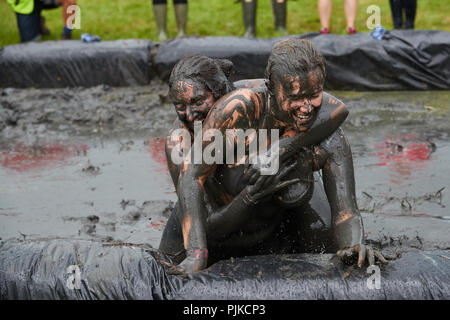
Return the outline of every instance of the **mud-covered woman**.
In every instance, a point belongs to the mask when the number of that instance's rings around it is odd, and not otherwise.
[[[288,159],[295,153],[295,160],[288,165],[281,159],[281,170],[272,177],[262,177],[254,167],[250,167],[247,174],[243,174],[243,166],[220,166],[202,182],[201,202],[205,211],[205,217],[199,220],[202,224],[200,232],[212,247],[224,245],[225,247],[250,248],[273,235],[280,221],[280,203],[286,207],[301,207],[306,195],[311,195],[312,172],[313,162],[312,157],[299,157],[298,147],[318,143],[325,137],[329,136],[346,117],[347,111],[341,103],[326,94],[325,104],[316,100],[314,119],[309,125],[299,127],[273,124],[270,126],[282,128],[283,136],[295,138],[280,140],[285,141],[284,158]],[[183,60],[174,68],[171,78],[171,96],[176,107],[179,118],[173,129],[180,127],[190,132],[189,143],[193,140],[193,122],[208,119],[213,105],[219,97],[232,90],[233,86],[228,80],[226,75],[231,65],[223,61],[215,61],[205,57],[197,56]],[[187,247],[187,260],[178,267],[178,271],[189,272],[197,271],[206,265],[207,249],[201,246],[189,248],[190,232],[193,226],[192,216],[184,213],[178,207],[169,220],[159,248],[168,253],[175,254],[184,252]],[[168,139],[166,150],[170,172],[179,195],[184,193],[178,188],[181,181],[185,179],[185,171],[179,169],[184,165],[175,165],[171,159],[172,150],[179,142]],[[249,80],[236,83],[239,89],[234,93],[249,90],[261,98],[266,93],[270,92],[262,80]],[[248,113],[246,117],[254,120],[264,118],[253,109],[254,114]],[[290,185],[298,175],[308,180]],[[288,172],[290,181],[280,182]],[[266,109],[268,105],[262,100],[257,101]],[[186,261],[194,261],[187,270]],[[197,261],[203,261],[200,267],[195,267]],[[185,148],[190,148],[189,144],[184,138]],[[293,195],[300,199],[292,201]],[[293,167],[297,172],[289,172]],[[190,222],[186,224],[186,215]]]

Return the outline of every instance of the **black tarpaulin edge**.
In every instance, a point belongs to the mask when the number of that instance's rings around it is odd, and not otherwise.
[[[103,300],[146,300],[263,299],[302,300],[331,299],[348,300],[419,299],[448,300],[450,296],[450,250],[404,252],[402,256],[388,265],[379,267],[379,289],[374,278],[368,286],[369,277],[375,274],[364,268],[354,271],[350,277],[344,277],[345,270],[331,254],[309,254],[252,256],[220,261],[203,271],[183,278],[166,274],[164,263],[171,260],[155,249],[140,245],[109,243],[72,239],[47,239],[22,241],[12,239],[0,241],[0,299]]]
[[[0,87],[36,88],[89,87],[104,84],[114,86],[130,86],[147,84],[154,78],[167,80],[175,63],[184,56],[195,54],[202,54],[217,58],[227,58],[234,62],[235,70],[232,80],[264,77],[264,70],[272,45],[283,38],[259,39],[249,39],[238,37],[188,37],[157,43],[147,40],[127,40],[107,41],[96,43],[84,43],[80,41],[52,41],[5,46],[0,51]],[[289,36],[309,39],[324,55],[327,65],[326,89],[332,90],[450,90],[450,33],[444,31],[422,30],[396,30],[388,32],[386,39],[376,40],[366,33],[359,33],[354,36],[309,34]]]

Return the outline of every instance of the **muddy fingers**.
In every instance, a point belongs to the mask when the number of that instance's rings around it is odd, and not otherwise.
[[[386,264],[384,265],[388,264],[388,262],[379,251],[375,250],[374,249],[374,254],[382,264]]]
[[[251,185],[255,184],[258,180],[260,178],[260,174],[258,170],[251,168],[248,173],[249,181],[248,179],[248,184]]]
[[[299,182],[302,179],[296,178],[294,179],[290,179],[292,180],[285,181],[279,184],[275,187],[274,192],[276,192],[288,186]]]
[[[297,161],[294,161],[292,164],[285,167],[281,170],[277,176],[280,180],[284,177],[290,172],[297,166]]]
[[[354,247],[354,251],[359,251],[358,266],[360,269],[364,263],[365,259],[366,259],[366,255],[367,251],[366,250],[366,246],[362,244]]]
[[[270,176],[263,176],[265,177],[263,185],[264,190],[265,189],[270,188],[272,184],[274,184],[276,176],[272,175]]]

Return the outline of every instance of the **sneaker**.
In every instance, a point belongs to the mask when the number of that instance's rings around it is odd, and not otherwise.
[[[329,29],[327,28],[321,28],[320,31],[321,34],[329,34]]]
[[[356,34],[357,31],[356,30],[354,27],[350,27],[347,29],[347,33],[350,35],[352,35]]]

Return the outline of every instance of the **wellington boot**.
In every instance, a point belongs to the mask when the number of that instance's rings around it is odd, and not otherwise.
[[[186,28],[188,12],[188,5],[186,4],[175,4],[174,7],[176,17],[178,32],[177,37],[182,37],[186,35]]]
[[[252,38],[256,37],[256,16],[257,0],[242,0],[243,16],[244,21],[245,31],[244,37],[248,38]]]
[[[157,5],[153,5],[153,10],[156,23],[158,31],[158,37],[159,41],[163,41],[167,39],[167,5],[165,4],[155,4]]]
[[[272,0],[272,7],[275,24],[275,28],[277,32],[279,32],[284,35],[288,34],[286,29],[287,11],[287,0]]]

